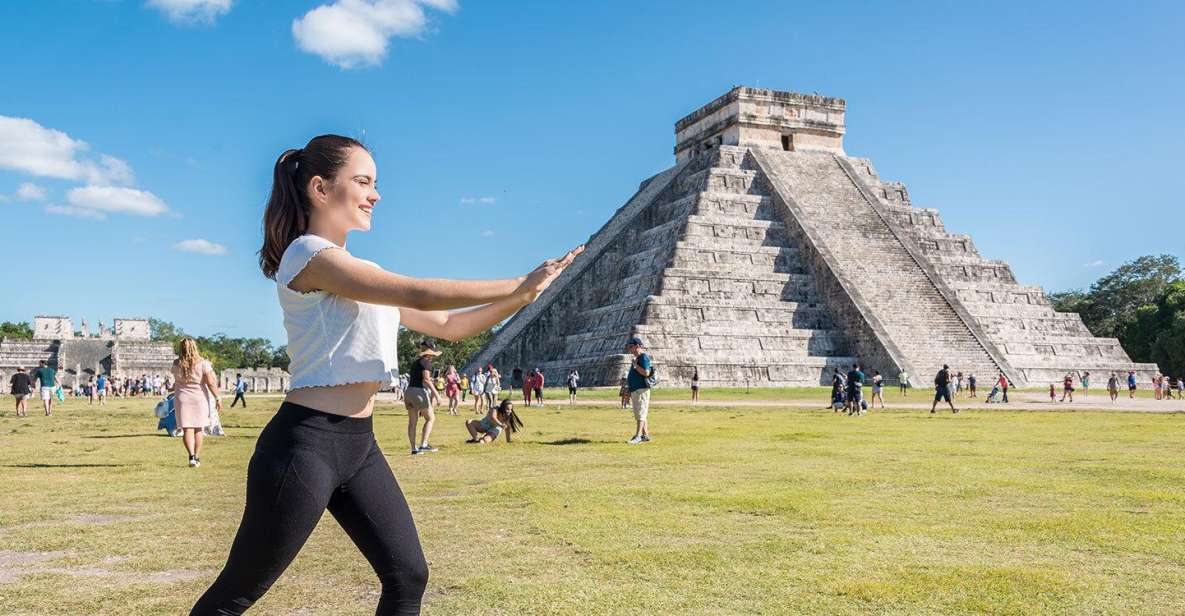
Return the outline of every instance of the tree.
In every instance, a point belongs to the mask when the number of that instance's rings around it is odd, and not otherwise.
[[[1154,304],[1145,305],[1138,309],[1133,323],[1128,326],[1123,344],[1131,356],[1138,361],[1151,361],[1157,363],[1164,372],[1179,378],[1185,375],[1185,281],[1179,280],[1169,284]]]
[[[1137,310],[1142,306],[1155,303],[1162,294],[1169,283],[1180,278],[1181,270],[1177,257],[1171,255],[1149,256],[1140,257],[1121,266],[1091,285],[1081,315],[1089,330],[1096,336],[1123,338],[1124,330],[1135,321]]]
[[[0,324],[0,338],[29,339],[33,338],[33,328],[26,322],[15,323],[6,321]]]
[[[150,334],[150,339],[154,341],[167,341],[175,343],[186,335],[179,327],[170,322],[153,318],[149,318]]]

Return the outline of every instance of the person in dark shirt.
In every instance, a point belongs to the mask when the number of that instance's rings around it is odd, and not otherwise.
[[[639,336],[633,336],[627,341],[626,350],[633,357],[627,377],[627,382],[632,406],[636,422],[636,434],[626,443],[633,444],[647,443],[651,441],[648,423],[648,413],[651,390],[649,378],[652,374],[652,361],[650,357],[645,351],[645,344]]]
[[[939,370],[934,379],[935,391],[935,395],[931,410],[932,414],[936,412],[936,406],[939,401],[944,399],[954,414],[959,412],[953,405],[950,388],[949,386],[952,379],[950,372],[949,366],[944,364],[943,368]]]
[[[408,414],[408,425],[407,432],[412,455],[438,451],[428,443],[430,434],[435,421],[433,406],[439,399],[433,383],[432,368],[432,358],[439,355],[435,343],[432,339],[425,339],[420,344],[420,354],[412,366],[408,378],[408,386],[404,393],[404,401]],[[422,439],[417,447],[416,427],[420,416],[425,420],[422,431]]]
[[[16,373],[10,378],[11,394],[15,397],[16,414],[19,418],[27,416],[27,402],[32,392],[32,378],[23,367],[18,367]]]
[[[858,415],[864,413],[862,406],[863,400],[862,388],[865,379],[865,375],[858,364],[853,364],[852,369],[847,375],[847,409],[849,415]]]

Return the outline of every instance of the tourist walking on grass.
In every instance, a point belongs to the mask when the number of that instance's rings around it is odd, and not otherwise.
[[[458,408],[461,390],[460,385],[460,378],[456,370],[455,366],[450,364],[447,369],[444,379],[445,383],[444,387],[446,396],[448,400],[448,414],[454,416],[459,415]]]
[[[630,393],[628,381],[628,377],[622,377],[619,386],[619,396],[621,403],[621,409],[627,409],[630,405]]]
[[[973,373],[969,373],[967,379],[968,380],[969,398],[973,398],[977,397],[977,378]]]
[[[651,439],[648,423],[648,414],[651,391],[650,379],[653,375],[653,371],[651,358],[645,351],[645,346],[643,341],[640,337],[634,336],[627,341],[626,350],[632,357],[631,365],[627,377],[631,403],[636,423],[635,435],[627,442],[630,444],[648,443]]]
[[[45,416],[52,416],[52,407],[55,391],[59,384],[56,370],[48,367],[47,363],[44,359],[38,362],[38,367],[33,374],[33,379],[37,382],[40,398],[42,402]]]
[[[1089,371],[1083,371],[1079,378],[1082,390],[1081,397],[1086,400],[1089,392],[1090,382],[1091,377]]]
[[[1071,404],[1073,401],[1073,394],[1074,390],[1073,383],[1073,376],[1071,373],[1067,373],[1063,378],[1063,393],[1060,402],[1065,402],[1068,400]]]
[[[10,391],[14,398],[16,415],[18,417],[27,417],[27,410],[28,400],[31,396],[32,392],[33,379],[25,370],[23,366],[17,367],[16,371],[10,379]]]
[[[1057,403],[1055,386],[1052,382],[1049,385],[1048,393],[1051,403]]]
[[[900,393],[903,397],[907,396],[909,385],[909,374],[903,370],[899,372],[898,378],[898,382]]]
[[[97,396],[95,384],[93,376],[90,376],[84,390],[85,395],[88,397],[88,405],[93,405]]]
[[[459,385],[460,393],[460,399],[461,403],[465,403],[470,386],[470,380],[468,374],[462,373],[461,372]]]
[[[954,396],[955,395],[956,397],[963,392],[963,382],[964,377],[962,372],[960,371],[956,373]]]
[[[998,375],[997,385],[1002,393],[1002,403],[1009,403],[1008,392],[1010,386],[1010,382],[1004,373],[1002,372]]]
[[[526,407],[530,407],[532,402],[533,384],[534,375],[533,371],[528,371],[521,381],[521,385],[524,404]],[[510,394],[513,395],[513,390]]]
[[[836,413],[845,408],[846,394],[846,381],[837,366],[833,371],[831,382],[830,408]]]
[[[875,406],[878,400],[880,401],[880,408],[884,410],[885,406],[883,396],[883,377],[879,371],[874,370],[874,374],[871,381],[872,389],[872,395],[869,404],[870,407]]]
[[[493,364],[487,365],[487,378],[484,389],[484,404],[486,409],[492,408],[496,405],[498,394],[502,391],[500,373]]]
[[[505,434],[507,444],[511,442],[511,435],[524,425],[514,412],[513,407],[513,402],[508,398],[501,401],[499,405],[491,408],[485,416],[479,420],[473,419],[466,421],[466,426],[471,438],[465,442],[472,444],[485,444],[495,442],[500,434]]]
[[[1107,387],[1110,399],[1113,403],[1116,402],[1119,392],[1119,379],[1113,371],[1108,378]]]
[[[951,386],[952,376],[950,372],[949,366],[945,364],[937,373],[934,379],[935,395],[930,414],[935,413],[937,404],[940,400],[944,400],[948,405],[953,413],[958,413],[958,409],[954,407],[951,395]]]
[[[691,379],[691,401],[696,404],[699,400],[699,380],[698,368],[695,368]]]
[[[432,379],[432,359],[440,354],[436,349],[434,341],[430,339],[424,339],[420,344],[419,356],[410,369],[408,387],[405,393],[404,402],[408,415],[407,433],[412,455],[435,452],[438,450],[431,446],[429,439],[435,421],[434,406],[440,401]],[[422,437],[417,447],[416,433],[417,423],[420,418],[424,419]]]
[[[273,189],[264,216],[264,244],[260,251],[260,265],[266,277],[275,279],[287,333],[292,383],[284,403],[261,433],[247,471],[245,511],[223,571],[190,612],[197,616],[241,614],[263,595],[296,556],[327,508],[367,559],[382,583],[376,615],[418,614],[429,574],[411,511],[374,437],[372,413],[376,392],[393,384],[398,371],[396,338],[400,324],[425,335],[456,340],[481,333],[535,300],[583,249],[545,263],[525,277],[504,280],[468,281],[417,279],[385,271],[375,263],[353,257],[345,248],[348,231],[369,230],[378,196],[374,161],[359,142],[345,137],[320,136],[301,149],[286,151],[275,164]]]
[[[101,373],[96,380],[96,389],[99,406],[104,406],[106,401],[109,384],[107,376]]]
[[[231,408],[235,407],[237,403],[242,402],[242,406],[246,409],[245,392],[247,387],[241,373],[236,373],[236,380],[234,388],[235,395],[230,406]]]
[[[849,416],[864,414],[863,404],[864,404],[862,389],[866,376],[860,368],[859,364],[853,364],[851,370],[847,373],[846,408]]]
[[[569,397],[569,403],[572,404],[576,401],[577,392],[579,384],[580,376],[576,369],[571,369],[565,378],[568,389]]]
[[[544,386],[544,373],[538,368],[536,368],[533,373],[533,380],[532,382],[535,400],[539,408],[544,406],[543,390]]]
[[[1134,371],[1129,371],[1127,376],[1127,380],[1129,395],[1129,399],[1134,398],[1135,393],[1137,389],[1137,379]]]
[[[199,467],[204,429],[211,425],[211,411],[210,400],[213,396],[216,411],[221,411],[220,395],[211,363],[201,356],[195,340],[191,338],[184,338],[179,341],[177,349],[178,357],[173,363],[172,372],[174,383],[174,406],[178,429],[182,430],[183,444],[189,457],[189,467]]]
[[[483,366],[478,366],[476,371],[470,382],[470,392],[474,398],[474,413],[479,414],[483,411],[485,398],[484,391],[487,379]]]

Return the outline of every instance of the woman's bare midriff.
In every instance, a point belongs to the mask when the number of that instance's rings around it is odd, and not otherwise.
[[[340,385],[302,388],[290,391],[286,396],[285,401],[317,410],[322,412],[355,418],[369,417],[373,411],[374,396],[380,390],[380,382],[365,382]]]

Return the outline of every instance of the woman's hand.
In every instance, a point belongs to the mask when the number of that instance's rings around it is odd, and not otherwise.
[[[215,399],[215,405],[216,409],[218,412],[222,412],[222,402],[220,397],[216,396]]]
[[[529,274],[526,277],[516,290],[515,295],[521,298],[525,305],[535,301],[566,268],[573,262],[575,258],[585,250],[585,246],[581,245],[567,253],[564,257],[557,259],[550,259],[546,261]]]

